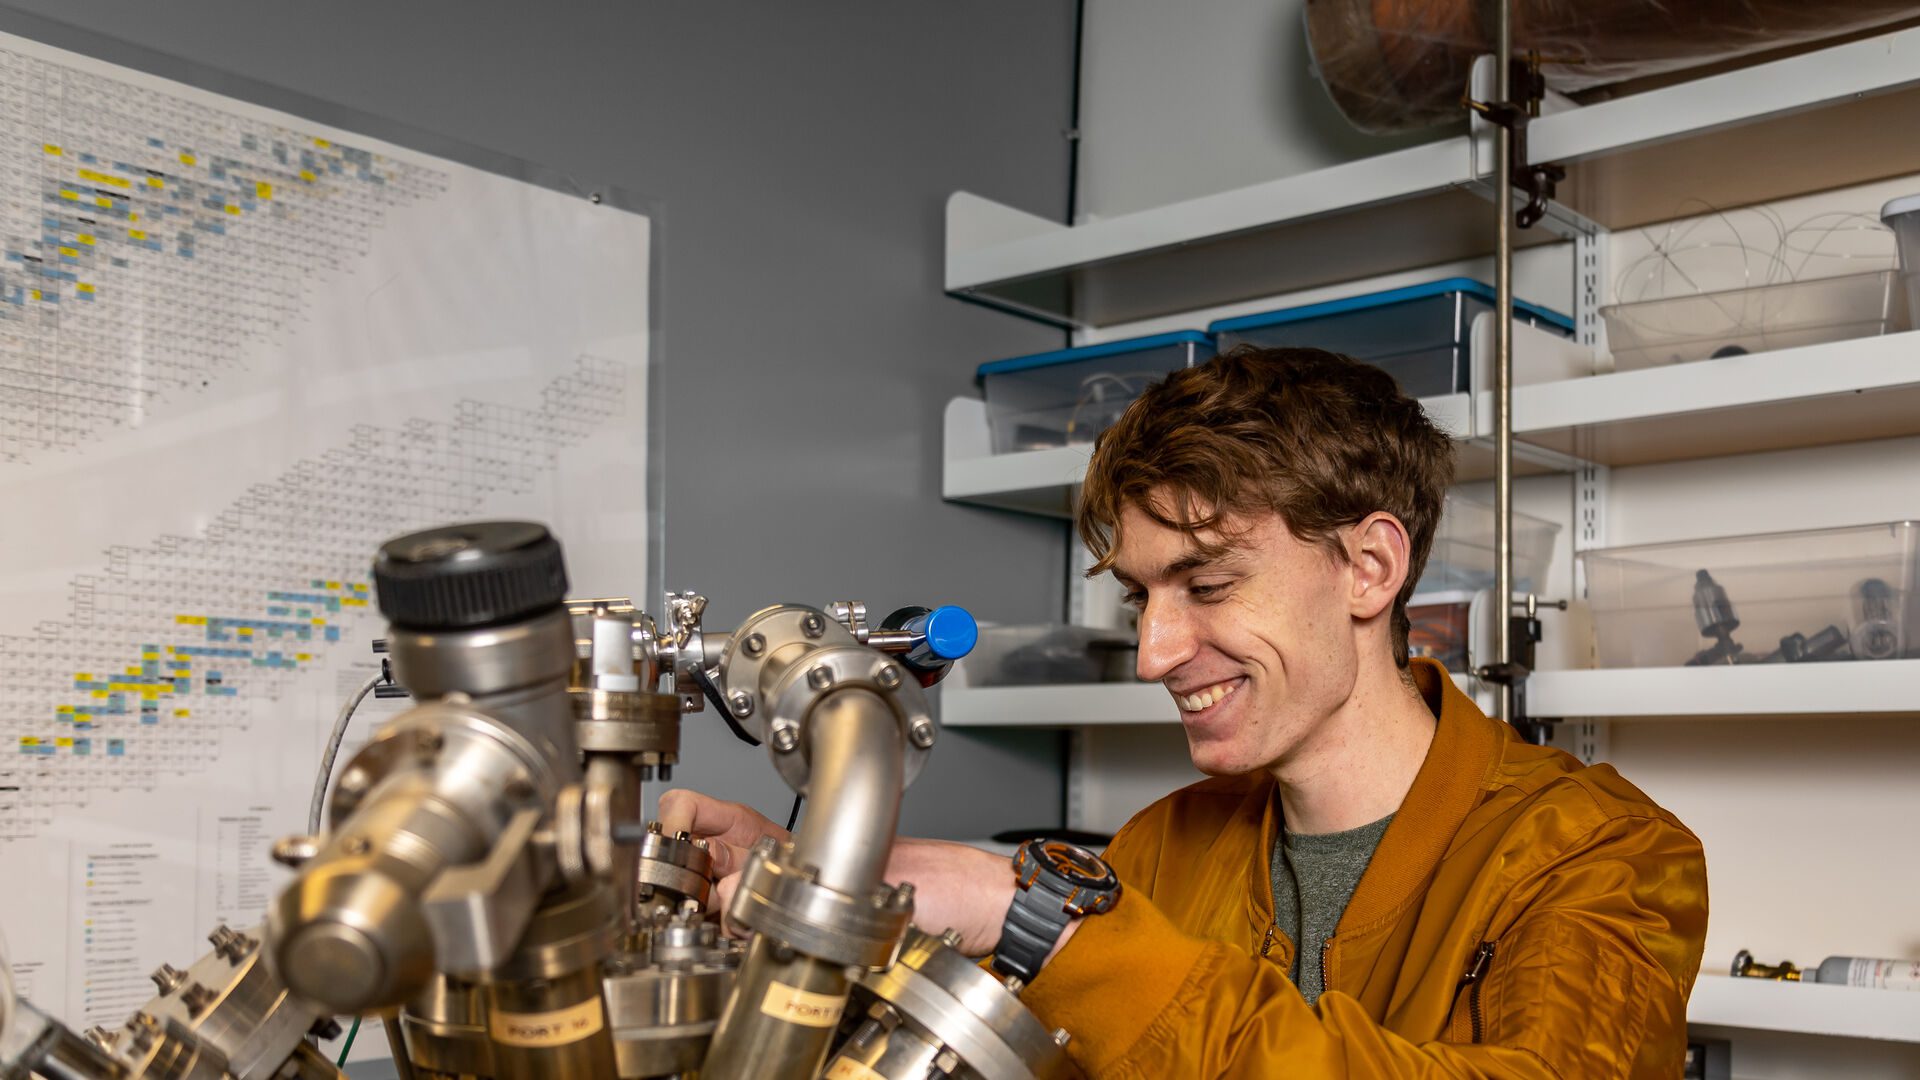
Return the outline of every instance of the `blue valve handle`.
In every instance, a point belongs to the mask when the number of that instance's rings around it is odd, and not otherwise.
[[[909,658],[922,663],[929,661],[949,663],[968,655],[978,642],[978,624],[969,612],[958,606],[946,605],[910,620],[906,628],[924,637],[924,646],[909,653]],[[918,655],[923,649],[927,655],[924,659]]]
[[[953,662],[969,654],[978,642],[978,626],[971,614],[961,607],[948,605],[931,610],[919,607],[904,608],[894,612],[882,623],[881,630],[900,632],[910,636],[911,644],[900,656],[901,661],[916,675],[923,686],[931,686],[949,671]]]

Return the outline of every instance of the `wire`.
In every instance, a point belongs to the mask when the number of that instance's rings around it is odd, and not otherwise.
[[[382,670],[371,675],[348,700],[336,718],[320,763],[311,800],[307,829],[309,837],[319,832],[322,809],[332,770],[349,721],[360,703],[385,677],[384,665]]]
[[[356,1016],[353,1021],[339,1054],[336,1064],[336,1068],[343,1067],[354,1042],[361,1025],[361,1019]]]
[[[737,738],[751,746],[760,746],[761,742],[741,726],[705,671],[695,667],[693,671],[695,680],[707,700],[720,715]]]
[[[785,828],[791,834],[798,820],[804,800],[804,795],[796,793]]]

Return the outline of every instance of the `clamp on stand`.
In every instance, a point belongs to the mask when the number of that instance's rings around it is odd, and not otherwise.
[[[1540,106],[1547,89],[1540,67],[1543,62],[1567,62],[1558,60],[1545,60],[1531,51],[1525,59],[1516,58],[1512,61],[1510,78],[1515,100],[1489,103],[1475,100],[1469,95],[1462,96],[1462,104],[1491,123],[1512,132],[1512,165],[1508,179],[1509,185],[1527,193],[1527,202],[1515,214],[1515,223],[1521,228],[1530,228],[1543,219],[1548,201],[1555,197],[1558,184],[1566,179],[1567,171],[1563,165],[1529,162],[1527,132],[1530,121],[1540,116]]]

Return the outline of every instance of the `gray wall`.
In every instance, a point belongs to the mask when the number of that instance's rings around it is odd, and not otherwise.
[[[940,501],[940,413],[948,397],[968,392],[979,361],[1059,346],[1060,333],[942,296],[943,198],[960,188],[1056,217],[1065,211],[1073,14],[1070,0],[839,0],[829,3],[539,3],[343,0],[300,5],[214,0],[81,6],[47,0],[17,0],[0,9],[0,29],[310,116],[409,144],[408,128],[548,166],[589,187],[616,186],[656,199],[662,231],[661,290],[667,583],[710,594],[709,624],[725,627],[767,602],[863,598],[880,614],[906,603],[962,602],[987,619],[1030,622],[1060,617],[1066,536],[1061,526]],[[906,828],[923,834],[963,837],[1058,820],[1061,764],[1055,735],[948,733],[908,799]],[[761,752],[733,742],[710,711],[689,719],[682,782],[743,799],[783,816],[788,796]],[[339,109],[375,117],[371,131]]]
[[[1358,132],[1341,116],[1311,70],[1302,18],[1303,0],[1086,0],[1081,116],[1082,150],[1078,211],[1082,217],[1109,217],[1298,174],[1452,133],[1443,131],[1385,138]]]

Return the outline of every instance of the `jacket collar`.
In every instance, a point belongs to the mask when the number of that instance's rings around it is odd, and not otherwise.
[[[1411,660],[1411,674],[1418,690],[1437,718],[1435,735],[1422,766],[1376,850],[1341,919],[1336,934],[1364,928],[1397,912],[1428,880],[1470,811],[1476,806],[1508,736],[1502,726],[1486,717],[1470,697],[1461,692],[1438,662],[1423,657]],[[1250,915],[1256,935],[1264,935],[1273,920],[1271,856],[1282,818],[1276,783],[1266,780],[1266,809],[1249,871]]]

